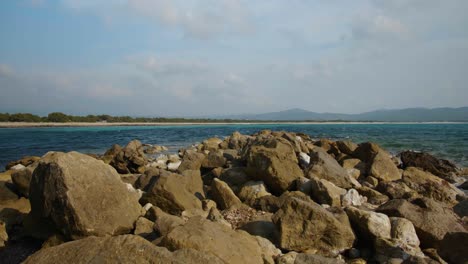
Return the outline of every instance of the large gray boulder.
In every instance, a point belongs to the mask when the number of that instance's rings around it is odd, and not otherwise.
[[[64,153],[58,152],[51,152],[44,156],[32,176],[30,187],[31,216],[37,220],[42,220],[50,223],[65,236],[72,239],[77,239],[88,236],[99,236],[125,234],[132,230],[135,222],[141,213],[141,207],[138,202],[139,195],[135,190],[122,182],[118,173],[110,166],[89,156],[75,152]]]
[[[179,215],[184,211],[190,209],[201,209],[202,207],[200,192],[199,188],[195,188],[196,185],[200,186],[201,180],[199,175],[191,174],[186,176],[173,173],[162,173],[157,179],[152,181],[146,188],[146,191],[141,199],[141,203],[144,204],[150,203],[160,208],[164,211],[170,214]],[[195,181],[198,184],[194,184]]]
[[[393,217],[402,217],[410,220],[413,224],[420,240],[422,248],[436,247],[448,232],[466,232],[458,216],[455,215],[451,209],[440,203],[428,198],[418,198],[411,202],[401,199],[392,200],[384,204],[377,209],[377,211]]]
[[[132,140],[122,149],[117,145],[113,146],[111,149],[106,152],[104,156],[108,156],[112,157],[112,158],[109,164],[115,168],[118,172],[122,174],[137,173],[143,173],[146,165],[148,161],[145,155],[143,146],[140,141],[136,140]]]
[[[336,255],[341,252],[352,247],[355,237],[353,232],[350,226],[340,221],[331,213],[308,198],[291,197],[282,204],[280,208],[274,215],[272,219],[280,231],[279,246],[284,249],[298,251],[315,250],[322,255]]]
[[[170,250],[187,249],[193,249],[204,252],[210,253],[221,259],[225,263],[264,263],[262,256],[262,250],[257,241],[254,237],[243,231],[235,231],[223,224],[218,223],[199,217],[191,217],[186,224],[176,227],[161,240],[161,245],[166,247]]]
[[[208,252],[202,252],[191,249],[185,249],[172,252],[162,247],[158,247],[138,236],[134,235],[123,235],[112,237],[90,237],[76,241],[66,243],[53,247],[43,249],[30,256],[24,263],[29,264],[64,263],[75,263],[79,264],[96,263],[120,263],[124,264],[139,263],[168,263],[181,264],[190,263],[194,264],[199,263],[225,263]]]
[[[247,160],[248,172],[251,177],[262,180],[272,193],[278,195],[292,188],[295,180],[304,175],[298,164],[297,158],[293,148],[287,140],[283,138],[273,138],[267,140],[258,142],[249,149]]]
[[[311,159],[310,160],[310,164],[307,170],[307,178],[314,178],[324,179],[334,184],[339,187],[347,189],[353,187],[352,182],[348,173],[335,159],[323,150],[319,148],[314,148],[309,154]]]

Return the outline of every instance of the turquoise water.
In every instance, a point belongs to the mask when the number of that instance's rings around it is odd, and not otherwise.
[[[163,145],[174,151],[213,136],[224,137],[235,131],[239,131],[244,134],[251,134],[264,129],[277,130],[282,130],[305,133],[314,138],[349,139],[355,142],[374,141],[394,153],[409,149],[429,152],[439,157],[448,159],[462,166],[468,167],[468,124],[292,124],[280,124],[276,125],[263,124],[259,125],[208,125],[139,127],[135,126],[123,127],[75,127],[53,128],[0,128],[0,171],[10,160],[15,160],[27,155],[42,155],[49,151],[69,151],[74,150],[90,153],[102,153],[114,144],[124,145],[133,139],[138,139],[144,143]]]

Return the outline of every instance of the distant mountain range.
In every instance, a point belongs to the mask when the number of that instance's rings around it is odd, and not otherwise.
[[[283,111],[258,114],[250,114],[236,115],[220,116],[214,117],[218,119],[256,120],[300,121],[331,121],[335,120],[346,121],[371,121],[394,122],[454,122],[458,121],[463,122],[468,122],[468,107],[461,107],[459,108],[435,108],[431,109],[427,108],[412,108],[392,110],[379,110],[357,114],[323,113],[312,112],[302,109],[296,108]]]

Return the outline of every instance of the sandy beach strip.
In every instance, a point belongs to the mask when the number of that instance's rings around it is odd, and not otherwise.
[[[212,126],[221,125],[298,125],[319,124],[323,125],[330,124],[467,124],[464,122],[336,122],[332,121],[326,122],[300,122],[289,121],[285,122],[180,122],[182,123],[174,122],[147,122],[137,123],[117,122],[113,123],[97,122],[68,122],[64,123],[46,122],[0,122],[0,128],[22,128],[45,127],[100,127],[123,126],[175,126],[208,125]]]

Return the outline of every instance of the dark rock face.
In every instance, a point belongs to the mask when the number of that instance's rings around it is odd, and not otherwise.
[[[468,243],[468,232],[454,232],[452,233],[447,233],[443,239],[440,243],[438,248],[438,252],[443,259],[450,263],[468,263],[468,251],[466,250]]]
[[[180,250],[171,252],[165,248],[155,246],[150,242],[138,236],[132,235],[123,235],[114,237],[90,237],[76,241],[69,242],[58,246],[43,249],[26,259],[25,264],[58,263],[154,263],[223,263],[220,259],[208,253],[189,249]]]
[[[141,208],[138,202],[138,195],[134,189],[130,190],[120,179],[120,177],[112,167],[86,155],[75,152],[64,153],[52,152],[44,157],[33,174],[30,187],[31,216],[38,221],[44,220],[49,223],[68,238],[75,239],[94,235],[98,236],[123,234],[133,229],[134,223],[140,214]]]
[[[137,173],[144,173],[144,167],[147,163],[147,159],[146,159],[143,146],[139,140],[133,140],[124,148],[120,150],[118,145],[114,145],[110,150],[106,152],[105,156],[113,156],[112,160],[110,161],[110,165],[114,167],[118,172],[122,174]]]
[[[399,154],[404,168],[409,167],[417,167],[429,172],[435,175],[452,183],[456,182],[456,173],[459,171],[455,164],[443,159],[439,159],[427,153],[421,152],[406,151]]]
[[[41,159],[39,158],[41,157],[33,156],[26,156],[21,159],[16,161],[9,162],[6,166],[6,170],[8,170],[14,166],[20,164],[26,167],[31,165]]]
[[[392,200],[384,204],[376,210],[389,216],[400,217],[406,218],[412,222],[420,239],[422,248],[436,247],[448,232],[466,232],[464,227],[460,223],[460,219],[455,215],[451,209],[431,199],[425,198],[418,198],[411,202],[401,199]]]

